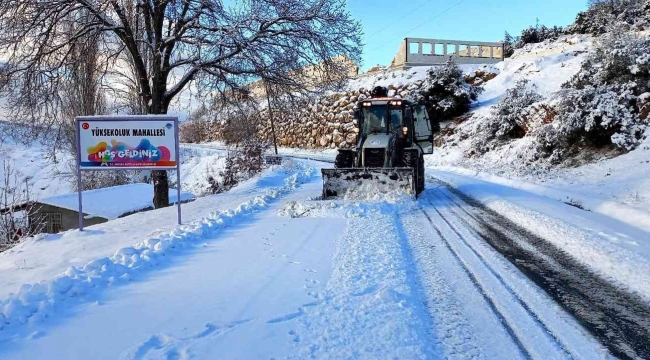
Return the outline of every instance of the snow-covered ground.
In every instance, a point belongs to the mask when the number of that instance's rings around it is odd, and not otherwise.
[[[573,168],[523,172],[515,164],[518,143],[477,160],[465,160],[461,146],[448,146],[427,157],[427,189],[418,200],[376,193],[367,200],[318,200],[322,187],[319,168],[331,166],[336,150],[278,149],[286,160],[223,194],[207,196],[208,177],[218,178],[229,149],[218,143],[182,145],[182,188],[202,197],[183,206],[183,226],[175,226],[175,207],[131,215],[78,231],[32,238],[0,255],[0,359],[88,359],[108,359],[319,358],[604,359],[614,357],[649,358],[650,331],[650,207],[650,142],[648,138],[639,148],[625,155]],[[517,79],[528,78],[546,95],[555,91],[577,70],[592,39],[575,36],[553,44],[529,45],[511,59],[488,68],[499,75],[488,83],[473,111],[485,114]],[[55,170],[42,165],[48,149],[6,143],[0,146],[1,157],[13,159],[40,197],[70,192],[69,182],[51,175]],[[407,83],[424,78],[425,68],[358,79],[351,88]]]
[[[471,118],[459,126],[471,133],[489,114],[508,89],[513,87],[518,80],[527,80],[536,87],[539,94],[546,97],[561,89],[562,85],[578,72],[592,41],[588,36],[567,37],[555,42],[547,42],[539,44],[530,44],[519,50],[510,58],[502,62],[489,66],[490,71],[499,75],[484,84],[484,91],[473,105]],[[530,164],[523,162],[532,138],[526,137],[510,142],[497,150],[488,152],[480,156],[470,157],[466,155],[470,150],[472,139],[466,136],[457,139],[452,135],[427,161],[428,166],[458,166],[493,171],[500,171],[508,176],[539,174],[545,172],[550,168],[545,164]],[[459,129],[454,123],[450,122],[442,126]]]
[[[18,175],[18,181],[23,182],[26,178],[29,185],[29,192],[35,199],[72,192],[72,187],[70,183],[70,178],[59,175],[63,171],[69,171],[69,169],[65,168],[66,158],[60,156],[56,159],[62,162],[55,164],[53,160],[51,151],[41,146],[26,146],[17,144],[9,139],[5,139],[0,145],[0,161],[6,162]],[[0,177],[4,179],[5,175],[2,167],[0,167]],[[16,180],[12,176],[11,181]]]
[[[278,147],[278,154],[290,157],[297,157],[307,160],[311,160],[328,162],[333,161],[338,151],[337,149],[306,149],[282,147]],[[225,145],[218,141],[206,142],[198,144],[189,143],[180,145],[184,151],[194,152],[195,151],[219,154],[225,158],[225,154],[229,151],[237,151],[237,149],[233,147]],[[269,155],[274,155],[274,149],[270,148],[266,150]]]
[[[650,232],[650,172],[650,137],[643,145],[631,152],[614,158],[604,159],[574,168],[561,168],[553,169],[543,176],[514,176],[507,171],[470,169],[457,166],[434,166],[438,170],[478,178],[490,182],[524,190],[556,200],[590,211],[609,216],[619,221],[646,231]]]
[[[391,198],[368,201],[315,201],[321,190],[320,167],[328,164],[288,159],[283,166],[273,168],[226,193],[204,197],[183,206],[185,226],[173,226],[174,208],[137,214],[88,228],[84,234],[76,231],[30,240],[0,255],[0,359],[84,359],[91,353],[95,359],[214,358],[546,358],[608,358],[606,347],[547,294],[483,241],[452,205],[459,199],[432,181],[419,201]],[[643,233],[621,223],[614,227],[594,214],[518,190],[508,191],[448,173],[432,173],[489,204],[489,194],[503,194],[488,206],[502,211],[496,203],[510,203],[512,213],[524,215],[519,222],[557,240],[555,244],[628,290],[647,297],[648,245],[641,243]],[[562,217],[567,224],[541,219],[549,214]],[[604,236],[616,236],[620,241],[603,241]],[[589,231],[568,224],[590,226]],[[540,230],[540,222],[553,225]]]
[[[636,223],[630,224],[604,215],[582,210],[570,205],[530,192],[525,187],[523,190],[476,178],[438,170],[429,170],[428,174],[449,184],[460,191],[483,203],[489,208],[503,215],[562,249],[584,264],[591,267],[602,276],[606,277],[642,296],[650,303],[650,243],[647,239],[650,232],[645,224]]]

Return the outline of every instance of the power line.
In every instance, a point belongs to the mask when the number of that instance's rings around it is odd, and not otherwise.
[[[391,22],[395,22],[405,18],[407,16],[413,13],[418,10],[434,1],[435,0],[429,0],[405,14],[401,17]],[[390,23],[392,24],[389,24],[377,31],[368,36],[368,39],[392,26],[394,24]]]
[[[460,0],[452,5],[441,12],[430,18],[424,22],[419,24],[406,32],[402,35],[398,36],[387,41],[389,43],[404,36],[421,27],[427,24],[446,13],[457,6],[466,1],[467,0]],[[382,45],[382,46],[377,47],[370,50],[371,51],[377,50],[384,47],[386,45]]]
[[[423,26],[432,21],[438,17],[444,14],[450,10],[456,7],[462,3],[466,1],[467,0],[461,0],[444,10],[443,11],[432,18],[420,24],[406,32],[405,35]]]

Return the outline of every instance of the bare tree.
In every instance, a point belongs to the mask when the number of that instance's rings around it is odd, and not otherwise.
[[[20,242],[22,238],[31,236],[41,232],[43,228],[43,224],[36,216],[38,210],[37,206],[32,200],[29,193],[29,179],[22,177],[18,171],[7,161],[3,161],[2,172],[3,170],[2,182],[0,185],[0,252],[4,251],[14,246]]]
[[[103,72],[103,68],[101,65],[102,57],[100,53],[98,34],[89,34],[85,36],[75,36],[79,29],[73,27],[68,30],[67,36],[76,39],[70,40],[69,53],[69,60],[63,69],[67,76],[62,83],[60,118],[58,129],[58,135],[55,140],[60,144],[64,144],[73,159],[76,152],[76,129],[74,120],[78,116],[104,114],[108,112],[108,108],[101,84]],[[81,26],[80,24],[72,22],[70,26]]]
[[[98,37],[105,65],[113,70],[112,75],[126,74],[124,59],[131,61],[138,96],[148,114],[164,114],[179,93],[190,86],[215,91],[233,87],[256,78],[268,79],[275,83],[287,86],[301,86],[292,70],[318,64],[326,74],[340,71],[341,65],[332,59],[344,55],[359,63],[361,54],[360,23],[351,19],[345,8],[345,0],[242,0],[225,4],[222,0],[3,0],[0,4],[0,55],[5,60],[0,77],[0,92],[9,98],[9,105],[13,112],[13,118],[47,123],[47,117],[60,102],[57,95],[66,76],[64,66],[69,62],[71,45],[75,40],[92,34]],[[154,207],[168,206],[168,180],[166,171],[157,171],[152,174],[155,189]],[[73,36],[66,36],[66,29],[77,29]]]

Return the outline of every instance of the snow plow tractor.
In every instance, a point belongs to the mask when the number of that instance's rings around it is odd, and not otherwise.
[[[424,165],[424,154],[431,154],[433,150],[433,126],[423,105],[416,105],[410,100],[387,96],[387,90],[381,86],[372,90],[370,98],[359,101],[355,108],[355,116],[359,129],[356,145],[354,149],[340,149],[335,160],[335,169],[322,169],[323,185],[323,199],[343,197],[348,198],[366,198],[372,195],[398,191],[416,198],[424,189],[425,184]]]

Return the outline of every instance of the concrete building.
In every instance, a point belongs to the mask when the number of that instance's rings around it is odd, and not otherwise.
[[[489,42],[467,41],[434,39],[414,38],[405,38],[401,43],[398,51],[391,64],[391,68],[406,69],[417,66],[427,66],[440,65],[446,63],[450,57],[454,57],[457,64],[487,64],[496,63],[504,60],[503,44],[499,42]]]

